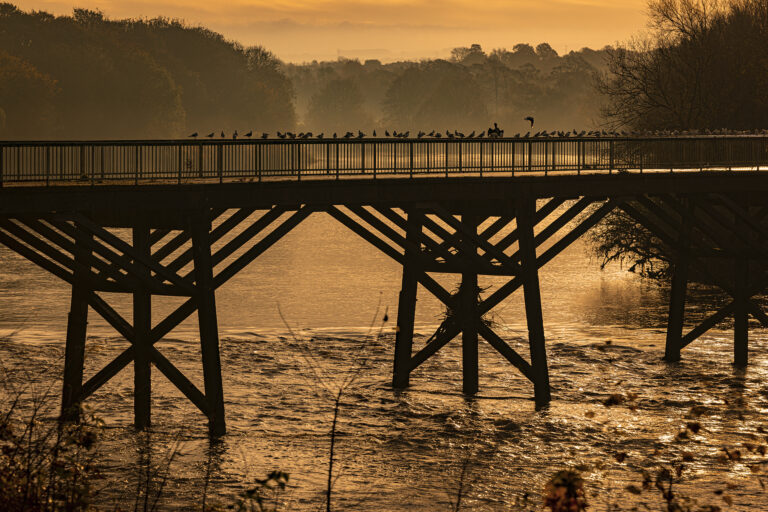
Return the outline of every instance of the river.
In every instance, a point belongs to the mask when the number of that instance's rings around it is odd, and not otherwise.
[[[203,416],[154,369],[152,451],[159,462],[179,442],[159,508],[183,510],[201,502],[203,475],[211,472],[210,500],[231,503],[237,490],[277,468],[291,474],[285,510],[317,510],[324,490],[333,401],[328,394],[352,371],[361,370],[343,395],[336,450],[337,474],[334,502],[340,510],[449,510],[465,472],[463,510],[537,510],[545,481],[560,468],[579,467],[595,511],[616,503],[623,509],[647,503],[653,510],[661,510],[660,493],[652,489],[637,495],[624,489],[628,484],[642,485],[641,473],[686,460],[679,490],[705,504],[732,505],[738,511],[765,500],[759,477],[766,473],[759,447],[766,444],[768,401],[768,350],[766,331],[751,324],[751,364],[745,372],[732,368],[732,332],[726,323],[685,349],[680,364],[663,363],[667,290],[613,265],[602,271],[582,240],[542,268],[540,279],[553,400],[549,409],[534,411],[531,384],[486,344],[480,343],[480,393],[472,399],[461,395],[461,346],[456,339],[412,374],[410,389],[396,393],[390,386],[395,320],[400,279],[399,266],[324,214],[313,215],[217,292],[228,435],[210,451]],[[60,388],[69,288],[11,251],[0,247],[0,359],[7,384],[33,392]],[[101,459],[109,484],[99,499],[104,503],[133,499],[134,464],[145,438],[132,431],[132,373],[129,367],[95,394],[87,404],[106,423]],[[202,388],[195,321],[187,321],[158,344],[158,348]],[[492,311],[496,331],[527,358],[527,333],[520,291]],[[92,313],[90,318],[86,374],[93,374],[128,345]],[[420,287],[415,346],[420,349],[444,314],[439,303]],[[689,324],[717,308],[724,298],[705,289],[692,289]],[[131,302],[109,297],[128,319]],[[157,318],[179,302],[155,303]],[[488,294],[503,278],[480,279]],[[741,450],[741,458],[723,457],[723,448]],[[702,429],[686,430],[686,424],[695,421]],[[695,419],[689,415],[693,406],[701,406]],[[459,283],[440,279],[449,290]],[[528,493],[530,505],[521,504]]]

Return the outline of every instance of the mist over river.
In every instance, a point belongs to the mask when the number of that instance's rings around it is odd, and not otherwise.
[[[365,357],[366,365],[343,398],[336,451],[339,472],[334,499],[337,509],[366,511],[449,510],[465,469],[466,510],[538,510],[544,484],[559,468],[580,467],[594,510],[605,510],[609,503],[662,510],[660,495],[653,489],[636,496],[624,487],[642,484],[641,472],[687,459],[679,491],[704,503],[727,507],[724,495],[733,501],[732,510],[761,510],[768,502],[757,474],[765,474],[765,446],[768,427],[768,333],[754,322],[750,326],[750,366],[742,372],[732,368],[732,329],[726,322],[685,349],[680,364],[663,363],[668,289],[643,280],[615,265],[602,270],[581,240],[540,270],[541,289],[553,401],[549,409],[534,411],[532,384],[483,341],[480,346],[480,393],[472,399],[461,394],[461,344],[456,339],[411,374],[411,388],[397,393],[390,387],[398,295],[401,275],[400,266],[323,213],[311,216],[217,292],[228,435],[210,451],[204,416],[157,371],[153,370],[153,425],[149,443],[159,463],[176,441],[180,442],[159,507],[165,509],[199,508],[206,471],[212,474],[208,500],[231,503],[236,492],[276,468],[291,474],[286,510],[317,510],[323,499],[333,404],[327,393]],[[9,385],[59,395],[70,287],[4,247],[0,247],[0,363]],[[108,487],[99,496],[100,503],[133,502],[134,467],[148,439],[132,430],[133,375],[130,366],[85,402],[107,424],[100,455]],[[156,346],[202,389],[195,315]],[[92,311],[89,316],[86,376],[94,374],[129,345]],[[496,331],[527,359],[527,329],[520,290],[491,312]],[[417,306],[415,350],[420,349],[445,314],[439,302],[420,287]],[[724,297],[704,289],[692,288],[688,307],[687,328],[722,306]],[[122,315],[131,318],[130,298],[105,295]],[[152,304],[156,322],[181,301],[170,299]],[[480,278],[486,297],[504,278]],[[450,291],[459,283],[440,276],[438,280]],[[724,457],[723,448],[740,450],[740,458]],[[11,391],[0,387],[0,400],[5,405]],[[684,429],[691,420],[701,424],[697,432]],[[531,504],[517,508],[528,492]]]

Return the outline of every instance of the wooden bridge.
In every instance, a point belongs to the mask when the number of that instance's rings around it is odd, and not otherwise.
[[[664,358],[676,362],[684,348],[721,321],[734,318],[734,364],[748,364],[748,316],[768,327],[768,317],[754,299],[768,286],[768,136],[712,136],[706,137],[642,138],[390,139],[25,142],[0,142],[0,243],[73,286],[67,332],[62,407],[63,418],[76,419],[80,403],[133,362],[135,424],[140,428],[150,424],[151,366],[155,367],[207,416],[212,434],[224,434],[225,424],[215,291],[306,218],[317,211],[326,213],[403,266],[394,352],[393,386],[406,387],[413,370],[461,334],[464,393],[478,391],[478,339],[483,338],[531,382],[537,407],[551,401],[538,270],[608,215],[618,211],[653,234],[655,245],[675,261]],[[197,311],[205,385],[199,389],[156,347],[161,338]],[[86,379],[84,375],[86,328],[89,309],[100,315],[132,345],[104,368]],[[512,348],[481,319],[510,294],[523,288],[530,352],[528,360]],[[683,333],[687,283],[690,273],[718,285],[733,300],[689,331]],[[413,331],[416,296],[419,283],[451,311],[430,342],[414,354]],[[133,296],[133,321],[129,322],[107,303],[101,292],[127,293]],[[187,299],[166,318],[152,319],[152,297],[181,296]],[[477,275],[508,276],[507,282],[482,299],[478,296]],[[460,291],[452,294],[434,279],[435,272],[461,275]]]

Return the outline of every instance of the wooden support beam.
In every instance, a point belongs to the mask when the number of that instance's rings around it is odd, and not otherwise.
[[[74,257],[77,266],[74,272],[66,338],[61,413],[61,420],[66,421],[78,421],[79,417],[82,391],[88,318],[88,297],[90,293],[90,268],[85,268],[85,262],[90,259],[89,249],[86,244],[81,243],[76,245]]]
[[[206,416],[210,415],[209,407],[205,395],[164,356],[154,347],[151,347],[150,354],[152,361],[159,370]]]
[[[734,283],[735,295],[734,300],[735,306],[733,314],[734,316],[734,365],[738,367],[745,367],[748,363],[748,313],[747,298],[746,294],[749,277],[749,260],[743,259],[734,259]]]
[[[498,248],[487,240],[478,236],[476,228],[472,231],[467,232],[464,228],[464,223],[458,220],[439,205],[432,205],[431,208],[440,218],[444,222],[448,224],[458,232],[462,232],[461,237],[468,236],[470,241],[478,248],[486,252],[490,258],[495,259],[501,264],[509,268],[512,273],[519,273],[520,269],[516,261],[511,258]],[[484,266],[485,260],[475,251],[469,254],[470,258],[475,261],[479,260],[480,266],[478,270]],[[465,238],[462,238],[463,243],[460,245],[465,246]]]
[[[566,201],[566,199],[556,197],[551,199],[536,211],[535,221],[537,225],[558,208]],[[496,243],[496,245],[500,250],[505,251],[514,243],[518,241],[518,230],[517,227]]]
[[[209,234],[211,225],[207,215],[199,215],[190,217],[190,230],[192,237],[196,283],[195,289],[198,307],[198,314],[205,393],[207,404],[209,423],[209,429],[212,435],[220,436],[226,433],[226,426],[224,410],[223,392],[215,295],[215,287],[213,275],[213,266]]]
[[[480,334],[485,340],[523,374],[527,378],[534,383],[534,376],[533,369],[529,363],[525,360],[479,318],[477,327]]]
[[[278,241],[310,215],[314,211],[306,205],[302,207],[271,232],[243,253],[234,261],[216,275],[213,283],[214,288],[218,288]]]
[[[289,209],[278,206],[271,209],[219,249],[212,255],[214,267],[223,261],[281,217]]]
[[[151,351],[152,345],[148,342],[151,329],[151,293],[148,289],[139,287],[133,294],[134,360],[134,423],[136,428],[141,430],[147,428],[151,425]],[[133,249],[138,253],[146,257],[151,257],[150,232],[149,226],[142,224],[132,228]],[[151,278],[150,272],[147,267],[140,267],[146,278]]]
[[[459,306],[453,311],[459,315],[458,321],[462,329],[462,359],[463,393],[470,395],[477,394],[479,387],[479,366],[477,325],[479,317],[477,309],[478,285],[477,271],[469,269],[463,271],[458,300]],[[462,217],[460,226],[463,236],[461,241],[462,251],[471,252],[477,252],[476,246],[478,218],[470,213],[464,213]]]
[[[526,316],[528,328],[535,401],[537,407],[546,406],[551,400],[542,311],[538,274],[538,266],[534,236],[535,200],[525,197],[519,197],[517,203],[517,216],[520,235],[519,240]]]
[[[423,244],[426,251],[430,253],[431,257],[435,259],[442,258],[447,264],[451,264],[458,271],[464,264],[459,257],[420,229],[418,240],[413,241],[414,244]],[[377,211],[405,231],[407,231],[407,220],[390,208],[377,208]]]
[[[412,253],[421,245],[418,241],[422,232],[423,212],[413,209],[407,212],[406,240],[410,243],[405,249],[404,259],[402,267],[402,283],[398,302],[397,327],[395,341],[393,376],[393,388],[404,388],[408,386],[411,369],[411,362],[418,283],[417,278],[419,266],[419,257]]]
[[[153,229],[150,234],[150,245],[154,245],[160,241],[172,231],[171,229]]]
[[[115,235],[81,215],[76,215],[72,218],[86,230],[136,262],[138,264],[147,267],[158,276],[161,280],[166,280],[171,283],[188,292],[192,295],[195,291],[181,276],[169,270],[150,256],[139,254],[127,243]],[[206,218],[210,222],[207,215]]]
[[[70,284],[74,281],[72,272],[68,269],[60,266],[54,262],[48,259],[19,241],[1,229],[0,230],[0,243],[6,246],[40,267]]]
[[[722,321],[735,310],[735,301],[733,301],[728,304],[706,319],[684,336],[681,342],[681,348],[684,348],[705,333],[710,329]]]

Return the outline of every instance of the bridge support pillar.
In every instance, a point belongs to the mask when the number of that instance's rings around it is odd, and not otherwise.
[[[88,296],[92,293],[88,277],[85,267],[90,256],[90,250],[84,242],[77,241],[75,247],[75,261],[78,265],[73,273],[74,279],[72,285],[71,302],[68,320],[66,337],[61,416],[62,421],[79,421],[84,371],[85,345],[87,335],[88,303]]]
[[[418,255],[415,248],[409,244],[404,253],[401,290],[399,296],[398,306],[393,375],[393,387],[402,389],[408,386],[410,378],[416,303],[418,283],[417,278],[418,268]],[[406,239],[419,248],[423,222],[423,212],[416,210],[409,210],[407,214]]]
[[[735,294],[734,301],[734,365],[738,367],[746,367],[748,363],[748,300],[747,291],[749,279],[749,260],[745,259],[734,259],[734,290]]]
[[[209,429],[212,435],[217,436],[225,434],[226,430],[218,330],[210,235],[210,220],[204,215],[197,218],[193,218],[191,227],[196,295],[200,335],[205,394],[208,404]]]
[[[680,360],[683,341],[683,329],[690,262],[691,224],[690,217],[684,217],[678,240],[678,250],[677,257],[674,263],[673,276],[671,285],[667,332],[664,359],[669,362],[676,362]],[[693,206],[690,202],[687,206],[689,211],[693,213]]]
[[[134,424],[137,429],[145,429],[151,425],[151,358],[150,354],[151,346],[150,338],[151,332],[151,293],[147,288],[142,286],[137,289],[133,294],[134,358]],[[147,258],[151,258],[150,229],[145,223],[132,228],[133,248],[141,255]],[[137,269],[147,279],[151,278],[151,273],[148,268],[142,266]]]
[[[551,401],[551,397],[546,350],[536,251],[534,232],[536,205],[534,199],[522,198],[517,201],[517,218],[519,233],[519,242],[524,298],[529,338],[534,395],[536,406],[541,407],[545,406]]]
[[[459,320],[462,330],[462,361],[463,393],[470,395],[477,394],[479,386],[478,328],[477,323],[480,319],[478,312],[478,272],[468,268],[462,274],[462,279],[459,291],[457,312],[459,313]],[[464,214],[461,219],[466,234],[477,234],[478,218],[471,214]],[[473,240],[464,240],[464,249],[468,252],[478,252]]]

